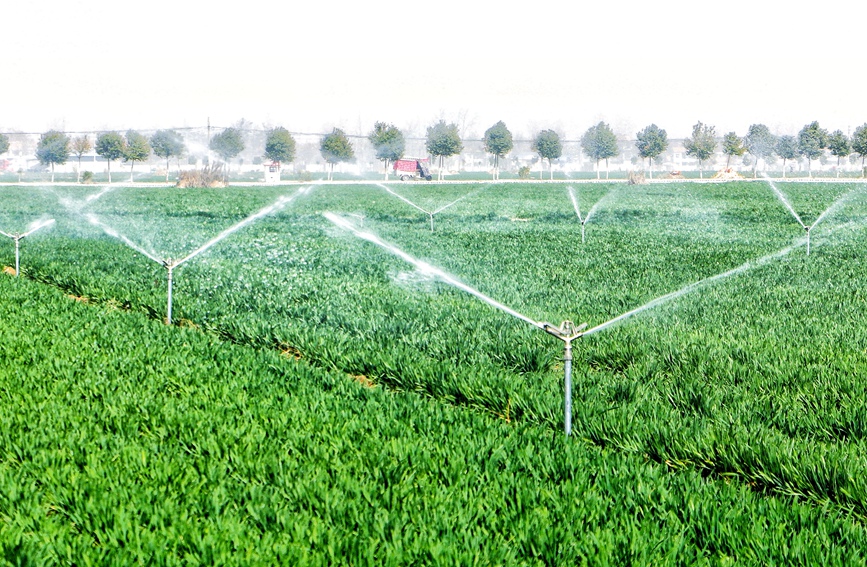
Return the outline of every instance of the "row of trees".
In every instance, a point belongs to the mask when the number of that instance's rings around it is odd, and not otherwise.
[[[175,156],[179,157],[184,154],[185,148],[182,137],[175,132],[166,130],[157,131],[150,139],[131,129],[123,136],[115,132],[107,132],[99,135],[94,144],[87,135],[71,138],[66,134],[53,129],[40,136],[36,150],[36,156],[41,165],[51,166],[51,179],[53,183],[55,166],[67,163],[72,156],[77,157],[79,164],[77,181],[81,181],[81,158],[92,150],[108,161],[108,176],[111,183],[111,162],[120,159],[130,164],[130,180],[132,180],[134,163],[148,160],[152,151],[156,155],[166,158],[168,167],[168,159]],[[7,136],[0,134],[0,155],[9,150],[9,141]]]
[[[812,173],[812,161],[821,157],[826,149],[839,160],[854,154],[861,157],[863,169],[867,148],[867,123],[856,128],[851,138],[839,130],[829,133],[815,121],[804,126],[797,136],[775,136],[764,124],[752,124],[743,138],[730,131],[721,138],[721,151],[727,157],[726,168],[730,167],[731,158],[749,153],[753,158],[755,177],[759,160],[768,160],[775,156],[782,158],[784,176],[786,162],[801,157],[806,158],[810,177]],[[159,130],[149,138],[131,129],[123,136],[115,132],[100,133],[93,145],[86,135],[70,139],[65,133],[52,130],[41,135],[35,154],[40,163],[51,167],[53,182],[55,165],[65,164],[72,156],[78,156],[80,177],[82,156],[92,150],[108,161],[109,183],[111,179],[111,162],[120,159],[130,164],[130,180],[136,162],[147,160],[152,152],[166,161],[166,181],[171,157],[179,160],[187,153],[183,137],[173,130]],[[458,154],[464,149],[457,125],[441,120],[426,129],[425,147],[428,153],[439,161],[439,179],[442,179],[445,158]],[[597,178],[601,176],[600,162],[605,161],[607,178],[609,160],[620,153],[617,137],[607,123],[600,122],[587,130],[579,140],[583,153],[596,161]],[[367,138],[374,147],[376,158],[383,162],[386,181],[391,163],[405,156],[406,140],[402,132],[392,124],[377,121]],[[698,160],[701,178],[704,163],[716,154],[720,142],[713,127],[698,121],[684,142],[686,154]],[[332,179],[334,165],[355,159],[354,148],[347,134],[338,127],[320,140],[320,153],[329,165],[328,178]],[[647,159],[650,178],[653,174],[653,162],[669,148],[667,132],[652,123],[637,133],[635,144],[640,158]],[[513,135],[503,121],[499,121],[484,132],[484,150],[493,157],[493,179],[499,179],[499,161],[514,148]],[[290,131],[277,126],[266,133],[264,157],[279,164],[295,161],[296,142]],[[209,148],[228,163],[246,148],[240,128],[231,127],[224,129],[209,140]],[[563,145],[559,134],[552,129],[539,131],[530,145],[542,160],[548,160],[550,175],[553,179],[552,162],[562,156]],[[0,155],[9,149],[8,137],[0,133]]]
[[[776,155],[782,158],[784,177],[786,161],[802,157],[807,159],[809,175],[812,176],[812,161],[820,158],[826,149],[837,158],[838,170],[842,159],[854,153],[862,158],[862,171],[867,153],[867,123],[856,128],[851,138],[840,130],[829,133],[815,121],[804,126],[796,136],[787,135],[775,136],[765,124],[754,124],[749,127],[745,137],[740,137],[734,132],[728,132],[722,138],[721,152],[726,156],[726,170],[731,166],[731,158],[749,153],[753,158],[753,176],[757,174],[758,160],[768,160]],[[581,139],[582,148],[586,155],[597,160],[597,177],[599,172],[598,161],[618,155],[617,139],[606,123],[601,122],[589,129]],[[683,141],[686,154],[698,160],[700,177],[703,177],[703,163],[715,155],[718,147],[718,139],[714,127],[698,122],[693,127],[691,135]],[[636,146],[641,157],[649,160],[649,171],[652,179],[652,162],[668,148],[668,139],[665,131],[653,123],[636,134]]]
[[[812,174],[812,161],[820,158],[826,149],[838,159],[838,169],[841,159],[853,154],[860,156],[863,168],[867,150],[867,123],[856,128],[851,138],[840,130],[829,133],[815,121],[804,126],[797,135],[774,136],[764,124],[752,124],[744,137],[740,137],[734,132],[728,132],[722,138],[721,152],[727,157],[726,170],[731,166],[731,158],[749,153],[753,158],[755,177],[760,159],[767,161],[775,155],[783,159],[783,175],[787,159],[806,158],[810,177]],[[597,177],[600,177],[600,161],[605,160],[607,178],[609,159],[617,156],[620,152],[616,135],[607,123],[600,122],[587,130],[580,140],[583,153],[596,161]],[[440,158],[440,175],[442,175],[442,158],[461,152],[462,146],[457,126],[441,121],[427,129],[426,148],[430,154]],[[715,155],[719,142],[714,127],[698,121],[693,127],[691,135],[683,141],[686,154],[698,160],[700,177],[703,177],[703,164]],[[637,132],[635,145],[640,157],[648,160],[648,168],[651,179],[653,172],[653,162],[669,148],[667,132],[654,123]],[[499,178],[499,160],[513,149],[513,136],[503,122],[499,121],[485,132],[483,139],[485,151],[493,156],[493,179]],[[548,159],[550,175],[553,179],[552,161],[561,157],[563,146],[559,135],[555,130],[541,130],[533,139],[531,146],[541,159]],[[389,132],[390,140],[402,139],[395,127],[378,122],[369,139],[377,149],[377,157],[386,162],[386,179],[388,160],[399,159],[403,145],[385,145],[382,132]]]

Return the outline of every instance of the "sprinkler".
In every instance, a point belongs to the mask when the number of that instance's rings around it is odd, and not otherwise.
[[[11,238],[14,242],[15,248],[15,276],[20,277],[20,241],[34,232],[42,228],[53,225],[55,222],[54,218],[47,220],[31,224],[28,228],[29,230],[24,233],[17,233],[11,234],[1,231],[0,234],[1,235]]]
[[[13,239],[15,248],[15,272],[16,278],[19,274],[19,240],[24,237],[18,233],[11,234],[1,231],[0,232],[2,235]]]
[[[92,224],[101,228],[106,234],[119,239],[130,247],[156,263],[162,265],[167,271],[167,307],[166,324],[172,325],[173,272],[175,268],[196,257],[235,232],[261,218],[285,207],[299,196],[307,193],[312,186],[299,189],[291,195],[283,195],[272,204],[226,229],[204,244],[179,260],[168,258],[162,259],[154,253],[149,252],[143,247],[137,244],[111,227],[101,222],[96,215],[91,213],[84,215],[85,219]]]
[[[564,430],[567,436],[571,435],[572,403],[571,369],[572,359],[572,341],[583,336],[588,323],[584,323],[576,327],[572,322],[567,320],[562,322],[560,326],[558,327],[550,323],[544,322],[539,324],[543,330],[555,337],[563,341],[565,346],[564,357]]]
[[[606,194],[595,203],[590,209],[585,216],[582,216],[578,201],[573,188],[570,186],[568,192],[578,219],[581,224],[581,230],[582,244],[586,242],[585,235],[585,226],[593,214],[598,208],[613,192],[613,191]]]
[[[805,230],[807,234],[806,251],[806,255],[809,256],[810,254],[810,232],[812,228],[812,226],[804,226]]]
[[[162,263],[167,270],[167,306],[166,325],[172,325],[172,304],[173,282],[173,271],[176,265],[171,258],[166,258]]]
[[[384,241],[371,232],[361,230],[344,218],[330,212],[326,212],[322,215],[335,225],[353,233],[358,237],[375,244],[398,256],[415,267],[421,274],[431,277],[460,289],[472,295],[491,306],[544,331],[564,341],[565,345],[564,361],[565,365],[565,429],[566,435],[571,435],[571,363],[572,359],[571,346],[572,341],[584,335],[587,324],[582,324],[576,327],[571,321],[565,321],[558,327],[549,323],[539,322],[518,312],[495,300],[476,289],[460,281],[453,276],[440,269],[414,257],[397,247]],[[598,330],[602,327],[595,327],[591,332]]]
[[[397,197],[408,204],[429,216],[430,224],[430,228],[433,233],[434,230],[434,216],[437,214],[470,196],[471,195],[465,195],[433,211],[428,211],[415,203],[393,191],[385,185],[379,184],[376,185],[384,189],[389,193]]]

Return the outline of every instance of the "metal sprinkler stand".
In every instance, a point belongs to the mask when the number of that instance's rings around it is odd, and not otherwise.
[[[559,327],[550,323],[544,322],[540,324],[543,330],[559,339],[563,341],[565,346],[564,359],[564,429],[567,436],[571,435],[572,401],[571,369],[572,357],[572,349],[571,344],[574,340],[583,336],[583,332],[587,326],[587,322],[576,327],[571,321],[563,321]]]
[[[172,299],[173,277],[173,269],[175,268],[175,264],[169,257],[163,261],[163,265],[167,270],[168,273],[167,278],[167,308],[166,325],[172,325]]]
[[[810,232],[812,228],[812,226],[807,226],[803,227],[805,228],[807,235],[807,252],[806,252],[809,257],[810,253]]]
[[[25,236],[17,233],[13,237],[14,242],[15,246],[15,276],[18,277],[20,276],[20,264],[19,260],[20,256],[19,251],[19,242]]]

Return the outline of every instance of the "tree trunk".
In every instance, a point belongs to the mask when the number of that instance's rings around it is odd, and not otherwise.
[[[130,182],[133,182],[133,175],[134,159],[132,162],[131,160],[130,178]]]
[[[78,183],[80,183],[81,177],[81,155],[79,155],[78,160],[77,182]]]
[[[808,178],[812,178],[811,160],[812,159],[808,157]]]
[[[653,158],[651,157],[648,158],[649,162],[649,179],[651,180],[653,179],[652,175],[653,171]]]
[[[703,170],[702,161],[703,160],[699,159],[699,165],[700,175],[700,179],[703,179]]]
[[[731,154],[727,154],[726,170],[728,170],[730,166]]]
[[[553,159],[549,158],[549,179],[552,180],[553,180],[553,169],[552,160]]]
[[[107,160],[108,180],[109,185],[111,182],[111,173],[110,168],[111,160]]]
[[[606,180],[609,180],[610,178],[610,173],[609,158],[606,158]]]
[[[168,184],[169,178],[169,156],[167,156],[166,159],[167,160],[166,163],[167,163],[166,168],[166,181]]]
[[[783,165],[782,176],[785,180],[786,174],[786,158],[783,158]]]
[[[52,161],[51,166],[51,180],[52,184],[54,181],[54,177],[55,165]]]
[[[597,176],[597,180],[600,180],[600,174],[601,176],[599,164],[600,160],[600,159],[597,158],[596,163]]]

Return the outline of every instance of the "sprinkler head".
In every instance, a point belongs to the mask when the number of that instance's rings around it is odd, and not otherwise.
[[[165,268],[170,270],[174,268],[174,263],[172,259],[170,258],[166,258],[162,263]]]
[[[587,328],[587,323],[583,323],[577,326],[575,326],[573,322],[567,320],[562,322],[560,326],[558,327],[550,323],[545,322],[541,324],[543,330],[556,337],[566,342],[570,342],[575,339],[581,337],[583,334],[583,330]]]
[[[812,227],[813,226],[805,226],[805,231],[809,233]]]

